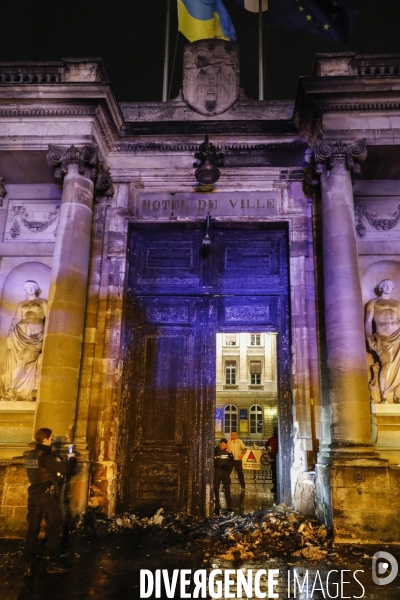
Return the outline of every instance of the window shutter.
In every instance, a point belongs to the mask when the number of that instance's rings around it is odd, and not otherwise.
[[[250,364],[250,373],[255,374],[261,374],[261,361],[251,361]]]

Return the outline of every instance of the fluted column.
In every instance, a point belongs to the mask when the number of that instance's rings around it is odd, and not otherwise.
[[[80,373],[90,251],[92,211],[95,189],[104,192],[111,184],[109,176],[98,157],[97,146],[88,145],[81,148],[72,147],[66,148],[50,146],[48,154],[48,163],[55,168],[55,177],[63,180],[63,186],[59,221],[54,253],[43,349],[43,359],[38,397],[38,404],[34,428],[51,427],[56,437],[67,443],[73,440]]]
[[[364,139],[355,143],[330,142],[318,140],[314,146],[315,172],[320,176],[322,203],[322,228],[327,361],[331,415],[331,427],[332,447],[371,445],[370,410],[361,288],[360,284],[352,186],[352,171],[359,171],[361,162],[365,160],[367,152]]]

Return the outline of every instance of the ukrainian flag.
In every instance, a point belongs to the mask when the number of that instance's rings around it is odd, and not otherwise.
[[[236,33],[228,13],[221,0],[178,0],[178,17],[179,31],[191,42],[208,38],[215,38],[236,41]]]

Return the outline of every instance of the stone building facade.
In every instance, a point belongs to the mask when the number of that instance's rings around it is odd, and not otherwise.
[[[229,437],[232,432],[236,432],[246,445],[257,445],[263,447],[265,441],[273,432],[273,427],[277,422],[278,405],[277,394],[276,333],[257,332],[253,333],[244,332],[234,333],[216,333],[216,409],[215,432],[216,443],[222,437]]]
[[[364,305],[376,295],[376,285],[385,278],[395,283],[391,298],[400,300],[399,182],[400,112],[400,55],[362,56],[353,53],[316,56],[314,76],[300,79],[295,102],[252,101],[240,92],[237,48],[225,42],[197,42],[189,47],[182,96],[165,103],[117,103],[100,61],[87,59],[0,65],[0,331],[0,357],[4,366],[0,407],[0,526],[3,535],[19,535],[25,528],[26,477],[22,459],[38,426],[52,427],[61,453],[73,442],[79,452],[79,467],[69,484],[69,514],[78,515],[88,504],[110,515],[118,511],[182,510],[197,517],[211,514],[216,372],[216,333],[276,334],[279,435],[284,457],[280,462],[279,499],[309,514],[313,512],[332,529],[337,541],[392,541],[398,538],[400,427],[399,402],[381,402],[376,381],[380,361],[367,348],[364,329]]]

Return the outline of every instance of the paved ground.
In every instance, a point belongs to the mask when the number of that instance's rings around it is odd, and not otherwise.
[[[339,555],[334,562],[326,561],[315,563],[289,556],[274,556],[272,540],[270,558],[243,562],[229,562],[221,560],[219,543],[205,540],[197,541],[191,536],[183,534],[172,535],[161,528],[151,528],[146,530],[111,533],[102,532],[96,539],[90,531],[70,534],[69,544],[64,550],[64,559],[72,565],[72,572],[61,575],[46,574],[47,561],[45,544],[41,543],[41,556],[38,560],[35,577],[25,582],[23,576],[22,540],[0,540],[0,600],[86,600],[135,600],[140,598],[140,571],[145,569],[155,574],[156,569],[167,569],[170,578],[174,569],[206,570],[206,578],[214,570],[220,569],[224,575],[229,568],[234,571],[230,579],[237,577],[237,571],[242,570],[247,578],[251,569],[253,577],[260,571],[276,569],[278,584],[274,589],[280,599],[287,598],[313,599],[330,598],[364,598],[368,600],[400,600],[400,579],[399,575],[390,585],[380,586],[372,581],[372,556],[376,551],[385,550],[393,554],[400,563],[400,551],[392,548],[349,547],[335,548]],[[251,490],[249,485],[247,499],[242,499],[234,490],[234,504],[238,513],[250,507],[255,508],[271,506],[273,498],[266,487],[265,494],[259,494],[260,490]],[[184,598],[178,589],[171,595],[167,596],[163,583],[158,598]],[[301,584],[308,575],[308,582],[300,593],[298,585],[294,588],[295,573]],[[267,580],[263,575],[260,581],[260,590],[268,595]],[[236,599],[236,583],[229,589]],[[189,586],[186,593],[192,594],[194,588]],[[226,593],[219,596],[223,599],[228,598]],[[157,598],[154,592],[148,598]],[[257,598],[254,593],[248,597]]]
[[[64,559],[72,564],[72,572],[62,575],[50,575],[46,573],[46,558],[38,559],[36,575],[32,580],[24,581],[23,575],[22,544],[20,540],[0,540],[0,600],[40,600],[49,598],[53,600],[114,599],[132,600],[141,598],[139,573],[142,568],[153,572],[157,569],[168,569],[171,576],[173,569],[207,569],[209,573],[212,569],[253,571],[253,575],[260,569],[279,569],[278,586],[273,589],[281,598],[320,599],[325,597],[340,598],[360,598],[386,600],[398,600],[400,596],[400,577],[387,586],[376,586],[372,580],[371,559],[360,558],[359,549],[344,549],[340,551],[341,558],[340,563],[335,565],[324,562],[313,564],[306,561],[272,557],[264,561],[252,561],[244,563],[229,563],[218,560],[214,554],[215,548],[211,549],[210,555],[205,558],[202,550],[189,542],[170,543],[161,536],[139,536],[130,532],[121,534],[113,534],[102,540],[85,540],[78,536],[72,536]],[[339,572],[344,571],[342,591],[335,584],[335,579],[331,576],[327,587],[327,573],[336,568]],[[308,573],[308,583],[300,594],[298,585],[295,596],[293,588],[294,570],[300,583]],[[362,549],[362,554],[372,555],[374,549]],[[353,574],[357,569],[363,569],[356,576],[363,587],[354,579]],[[160,598],[168,598],[162,585]],[[179,589],[171,598],[182,598]],[[266,583],[261,581],[261,590],[267,591]],[[288,572],[292,584],[288,586]],[[156,598],[154,592],[149,598]],[[316,587],[312,595],[313,583]]]

